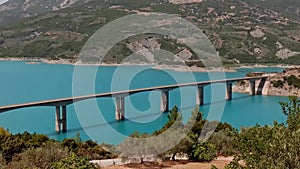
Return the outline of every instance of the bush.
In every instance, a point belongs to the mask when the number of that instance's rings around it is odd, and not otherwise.
[[[71,156],[61,160],[58,162],[54,163],[51,169],[97,169],[97,167],[93,164],[91,163],[86,159],[85,158],[76,156],[73,152]]]
[[[284,81],[280,80],[276,80],[278,81],[272,81],[273,87],[280,88],[282,88],[284,85]]]
[[[210,137],[208,141],[208,142],[212,144],[216,147],[217,154],[220,155],[226,156],[230,156],[234,154],[234,150],[233,143],[235,136],[231,134],[229,134],[229,131],[220,131],[213,133]]]
[[[0,145],[0,149],[2,153],[4,159],[8,162],[10,162],[15,154],[20,153],[29,148],[35,148],[40,147],[44,145],[50,140],[47,136],[39,134],[31,134],[27,132],[25,132],[21,134],[11,135],[9,132],[2,129],[1,128],[0,138],[1,136]]]
[[[290,76],[286,78],[287,83],[290,85],[292,85],[296,88],[300,88],[300,79],[298,78],[294,75],[290,75]]]
[[[0,168],[3,169],[6,163],[4,158],[3,157],[1,153],[0,156]]]
[[[25,168],[46,169],[50,169],[53,163],[57,162],[62,159],[67,157],[68,156],[68,152],[58,143],[52,142],[48,142],[45,146],[38,148],[34,149],[32,148],[27,150],[20,154],[14,156],[13,160],[9,165],[8,163],[8,168],[21,169]]]
[[[84,157],[90,160],[98,160],[111,158],[115,158],[117,156],[105,150],[100,146],[98,146],[98,144],[90,140],[89,140],[85,142],[81,142],[79,136],[77,138],[65,139],[63,140],[62,145],[67,148],[68,148],[70,152],[74,152],[77,156],[82,157]]]
[[[299,168],[300,164],[300,155],[299,151],[300,147],[299,143],[300,141],[300,123],[299,125],[300,117],[300,101],[297,97],[293,96],[294,97],[289,97],[290,101],[289,103],[281,103],[282,108],[285,115],[287,115],[287,125],[274,123],[274,127],[266,126],[257,126],[242,130],[238,136],[234,144],[238,151],[237,156],[234,161],[229,164],[225,169],[252,168]],[[239,160],[243,160],[245,164],[245,168],[238,163]]]
[[[188,156],[190,160],[201,162],[206,161],[208,162],[212,160],[216,157],[216,149],[214,145],[210,143],[198,141],[192,144],[192,148],[189,151]]]

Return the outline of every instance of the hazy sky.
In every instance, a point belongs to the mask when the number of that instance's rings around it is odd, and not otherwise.
[[[8,0],[0,0],[0,4],[1,4],[7,1]]]

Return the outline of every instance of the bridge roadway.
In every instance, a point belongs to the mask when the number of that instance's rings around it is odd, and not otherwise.
[[[211,84],[222,83],[226,83],[227,87],[226,99],[231,101],[232,97],[232,83],[243,80],[250,80],[250,87],[251,91],[250,94],[254,95],[256,94],[261,95],[267,76],[260,76],[258,77],[252,77],[236,78],[219,80],[188,83],[153,87],[136,89],[113,92],[110,92],[97,94],[66,98],[50,100],[35,102],[19,104],[4,106],[0,106],[0,113],[1,113],[17,109],[33,107],[44,106],[54,106],[56,109],[56,124],[55,130],[58,132],[62,131],[65,132],[67,131],[67,125],[66,112],[67,114],[66,106],[74,103],[89,99],[95,98],[108,97],[112,97],[116,98],[116,111],[115,116],[116,120],[124,120],[125,116],[125,97],[137,93],[158,90],[162,92],[161,99],[161,111],[168,111],[169,107],[168,103],[169,97],[169,91],[181,87],[195,86],[198,89],[196,101],[198,105],[203,105],[204,96],[204,92],[203,87]],[[255,81],[260,79],[260,82],[256,91]],[[62,109],[62,114],[60,113]]]

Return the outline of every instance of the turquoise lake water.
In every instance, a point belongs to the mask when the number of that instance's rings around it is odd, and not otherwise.
[[[82,95],[147,87],[197,81],[204,81],[212,79],[243,77],[250,71],[280,72],[284,69],[275,67],[261,68],[242,68],[237,71],[223,74],[218,72],[210,73],[200,73],[178,72],[170,70],[156,70],[148,66],[99,67],[93,66],[83,66],[75,68],[80,70],[81,74],[74,76],[74,65],[55,65],[42,63],[36,64],[27,64],[26,62],[4,61],[0,61],[0,106],[59,98],[71,97],[75,95]],[[150,133],[161,128],[167,120],[167,113],[160,113],[160,91],[154,91],[152,92],[136,94],[126,98],[126,121],[117,123],[114,119],[115,115],[115,111],[113,99],[109,98],[102,98],[95,100],[87,100],[67,107],[68,111],[68,132],[59,134],[55,133],[55,107],[40,107],[21,109],[0,114],[0,126],[9,129],[10,132],[15,133],[27,131],[46,134],[53,138],[60,140],[69,137],[74,137],[79,131],[83,140],[90,139],[97,140],[99,143],[104,142],[115,144],[119,143],[127,136],[136,131]],[[233,93],[233,100],[225,102],[223,98],[225,97],[223,86],[220,84],[205,86],[205,105],[201,106],[200,109],[206,117],[212,120],[218,120],[232,124],[236,128],[251,126],[257,124],[266,125],[272,125],[274,120],[280,122],[284,122],[286,118],[281,112],[278,101],[287,101],[287,97],[259,96],[252,96],[245,94]],[[177,105],[179,106],[185,121],[187,121],[196,104],[195,100],[196,96],[196,90],[193,86],[174,90],[170,94],[170,107]],[[90,84],[95,88],[81,87]],[[74,88],[74,78],[76,83],[78,88]],[[97,107],[91,105],[96,102]],[[95,74],[91,73],[96,70]],[[92,76],[93,81],[90,80]]]

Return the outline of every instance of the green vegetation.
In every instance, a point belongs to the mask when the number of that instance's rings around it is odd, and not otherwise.
[[[287,83],[291,86],[294,86],[296,88],[300,88],[300,78],[299,78],[294,75],[291,75],[286,78]]]
[[[285,76],[284,75],[283,80],[277,80],[271,81],[272,85],[277,88],[281,88],[284,87],[285,84],[291,87],[300,88],[300,77],[298,77],[294,75],[288,75],[290,76]]]
[[[278,80],[270,82],[272,83],[274,87],[278,88],[282,88],[284,85],[284,81],[280,80]]]
[[[298,168],[300,165],[299,161],[300,155],[298,150],[300,149],[299,143],[300,139],[299,129],[300,127],[300,101],[297,97],[291,96],[289,103],[280,103],[283,109],[283,113],[287,116],[287,123],[286,125],[275,122],[273,127],[269,126],[257,126],[242,130],[238,136],[236,140],[234,145],[237,149],[238,152],[234,161],[229,164],[226,168],[228,169],[257,168]],[[239,161],[243,159],[244,165],[240,165]]]
[[[54,164],[51,169],[97,169],[97,167],[93,164],[87,161],[87,159],[82,157],[79,157],[73,153],[68,157],[59,161],[59,162],[54,163]]]
[[[199,141],[197,135],[193,135],[194,138],[192,138],[192,144],[189,150],[188,155],[189,159],[193,161],[197,161],[201,162],[205,161],[209,161],[213,160],[216,156],[216,149],[214,145],[210,143],[206,142]]]
[[[0,168],[11,168],[15,169],[32,168],[40,169],[61,168],[95,168],[94,165],[89,163],[89,160],[95,160],[111,158],[115,158],[116,155],[106,151],[101,146],[94,142],[89,140],[84,142],[81,141],[79,135],[76,136],[76,138],[66,139],[62,141],[62,143],[49,139],[47,136],[38,134],[30,134],[27,132],[20,134],[12,134],[0,127]]]
[[[231,0],[224,2],[209,0],[200,3],[184,4],[179,5],[168,3],[168,1],[162,0],[149,1],[143,0],[133,0],[129,2],[120,0],[107,1],[101,0],[93,0],[85,3],[80,0],[68,7],[54,11],[49,11],[52,6],[57,6],[61,1],[38,1],[36,6],[33,6],[27,10],[32,12],[32,17],[20,19],[21,11],[22,3],[15,9],[1,13],[5,18],[2,22],[8,22],[9,20],[18,21],[10,25],[5,24],[0,29],[0,57],[29,57],[55,59],[65,59],[76,60],[81,49],[90,36],[104,25],[123,16],[135,13],[134,11],[149,12],[160,12],[173,14],[177,14],[190,21],[204,31],[207,36],[219,53],[222,58],[223,63],[230,66],[236,63],[275,63],[300,64],[299,53],[289,57],[281,56],[286,59],[281,59],[275,55],[279,50],[287,48],[293,52],[299,52],[299,31],[300,27],[299,20],[299,12],[297,13],[299,2],[294,0],[288,0],[287,2],[280,0],[274,0],[274,2],[255,0],[246,0],[237,1]],[[127,45],[134,37],[118,43],[103,60],[107,63],[120,63],[129,55],[133,53]],[[160,37],[158,40],[162,48],[176,54],[183,49],[187,47],[182,44],[178,45],[174,39]],[[185,61],[188,66],[204,66],[200,59],[191,51],[193,56]],[[250,34],[258,28],[264,33],[263,37],[255,37]],[[282,48],[276,47],[277,42],[281,44]],[[160,64],[161,58],[154,58]],[[214,8],[212,12],[208,13],[209,8]],[[137,60],[143,62],[143,58]]]
[[[137,132],[133,134],[119,145],[118,149],[126,161],[128,158],[132,161],[136,160],[142,163],[146,157],[151,157],[155,154],[159,154],[155,157],[165,160],[170,159],[175,160],[177,155],[187,155],[190,160],[201,162],[205,161],[208,162],[214,159],[218,155],[232,155],[233,151],[232,143],[236,133],[236,130],[226,123],[212,122],[203,119],[202,113],[200,113],[198,108],[195,108],[192,113],[192,116],[188,123],[184,125],[182,122],[182,116],[177,107],[175,106],[168,115],[169,120],[160,130],[156,131],[152,134],[147,134],[145,133],[141,134]],[[141,141],[137,141],[130,138],[150,139],[168,132],[170,133],[163,136],[162,140],[158,139],[152,142],[146,142],[147,144]],[[162,147],[166,146],[169,150],[160,154],[157,153],[161,152],[155,148],[158,144]],[[179,135],[187,131],[187,135],[177,143],[176,141]],[[208,137],[210,132],[214,132],[212,138],[205,142],[201,136]],[[170,149],[169,145],[176,142],[175,146]]]
[[[152,135],[135,133],[132,137],[146,138],[166,132],[173,124],[178,123],[175,127],[183,129],[187,127],[192,126],[191,130],[185,138],[174,147],[160,156],[163,159],[168,159],[167,156],[174,160],[176,155],[187,154],[190,160],[195,161],[210,161],[218,155],[235,155],[234,159],[230,164],[226,166],[226,169],[268,168],[298,168],[300,165],[299,160],[300,156],[299,151],[300,131],[300,99],[294,96],[290,96],[288,103],[284,102],[280,102],[283,112],[287,116],[287,120],[286,124],[279,124],[275,121],[273,126],[262,126],[258,125],[248,128],[244,128],[239,132],[226,123],[219,123],[215,129],[213,129],[214,132],[206,142],[201,141],[202,136],[210,132],[215,122],[208,122],[202,119],[202,115],[197,108],[192,112],[192,118],[188,123],[184,125],[181,123],[182,119],[177,107],[174,107],[168,116],[169,122],[160,130],[153,133]],[[190,124],[193,118],[196,120],[194,124]],[[147,157],[147,152],[144,152],[143,157]],[[154,152],[149,152],[149,155]],[[212,168],[216,168],[214,165]]]
[[[297,168],[300,164],[299,160],[295,160],[300,158],[299,150],[300,134],[300,99],[294,96],[289,96],[289,102],[279,102],[282,108],[282,112],[287,116],[286,124],[279,124],[275,121],[273,126],[262,126],[258,125],[248,128],[244,128],[239,132],[229,124],[210,121],[203,119],[203,115],[197,107],[192,111],[192,116],[186,124],[182,123],[182,115],[176,106],[168,113],[168,122],[160,129],[151,134],[145,133],[141,134],[137,132],[132,134],[128,139],[126,139],[116,148],[110,145],[103,145],[114,149],[121,154],[124,160],[128,159],[137,161],[143,163],[147,157],[152,157],[156,154],[155,158],[159,158],[163,160],[176,160],[176,156],[187,155],[190,161],[206,162],[211,160],[220,155],[226,156],[235,155],[234,160],[225,169],[267,168]],[[78,133],[75,138],[64,140],[60,143],[50,139],[47,136],[36,134],[23,133],[14,135],[0,127],[0,168],[47,168],[51,169],[66,168],[95,168],[97,167],[87,161],[94,159],[103,159],[117,157],[113,154],[108,152],[95,142],[91,141],[82,142]],[[171,141],[178,140],[178,134],[188,132],[186,136],[174,145],[174,147],[169,147],[167,151],[159,153],[157,146],[163,147],[175,143]],[[130,138],[149,139],[163,134],[167,134],[162,139],[158,139],[147,142],[141,142]],[[212,168],[217,168],[213,165]]]

